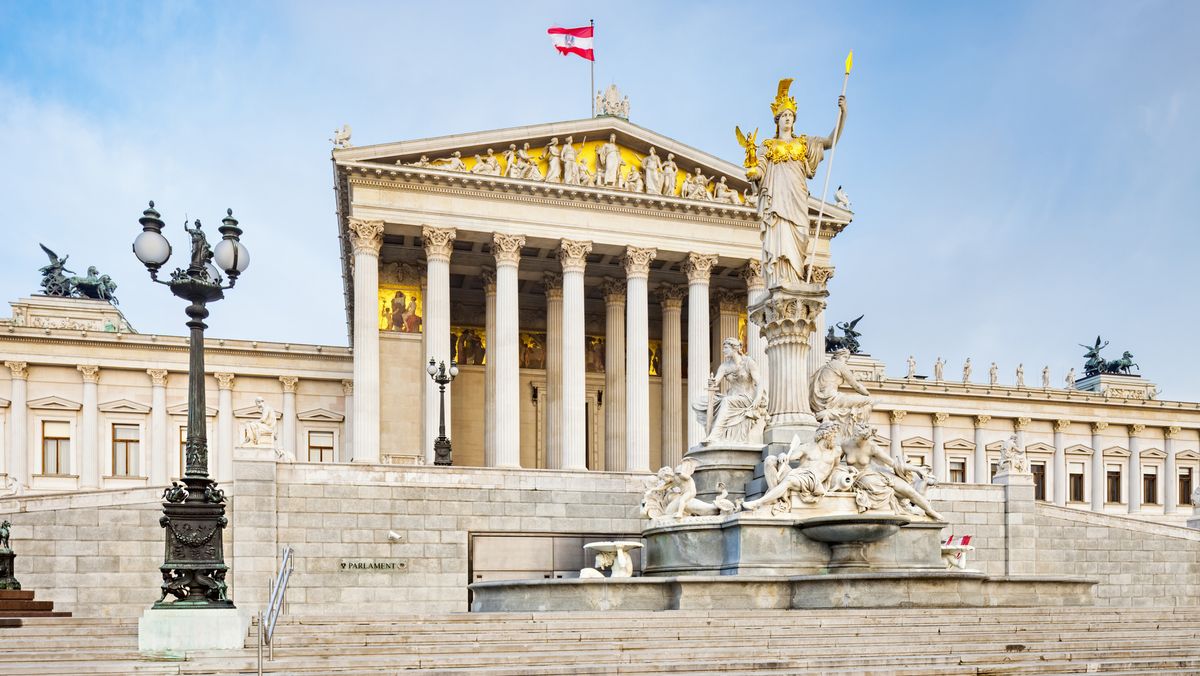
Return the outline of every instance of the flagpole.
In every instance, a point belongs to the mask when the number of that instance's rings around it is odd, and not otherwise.
[[[811,282],[814,259],[821,231],[824,212],[829,184],[843,117],[840,110],[835,127],[825,179],[817,218],[816,231],[809,248],[808,257],[809,261],[805,282]],[[852,63],[852,50],[846,60],[846,65],[841,93],[841,97],[845,96]]]
[[[591,79],[588,98],[591,106],[591,117],[595,117],[596,113],[595,108],[594,83],[594,20],[590,19],[589,23],[592,29],[593,41],[593,58],[590,62]]]

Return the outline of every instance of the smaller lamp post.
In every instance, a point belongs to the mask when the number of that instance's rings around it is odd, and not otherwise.
[[[448,466],[452,464],[451,456],[452,452],[451,441],[446,435],[445,422],[445,395],[446,387],[458,374],[459,370],[455,361],[451,360],[450,369],[446,368],[445,362],[437,363],[434,358],[430,358],[427,368],[427,372],[439,387],[440,402],[439,417],[439,433],[434,443],[435,458],[434,465]]]

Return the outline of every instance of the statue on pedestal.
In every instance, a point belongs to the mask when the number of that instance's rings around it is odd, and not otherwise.
[[[942,382],[943,380],[945,361],[939,356],[935,362],[933,369],[934,369],[934,378],[935,382]]]
[[[747,172],[747,178],[759,184],[759,192],[766,196],[761,227],[763,247],[763,274],[768,288],[783,286],[792,287],[805,279],[810,233],[808,206],[809,191],[807,181],[814,176],[826,150],[834,145],[844,126],[846,104],[844,96],[838,98],[839,118],[832,133],[826,137],[794,135],[794,126],[797,107],[795,98],[788,95],[792,79],[788,78],[780,81],[771,109],[776,125],[775,137],[765,140],[761,149],[753,149],[757,162]],[[751,150],[747,149],[748,160]]]
[[[962,375],[962,380],[963,384],[969,384],[972,369],[970,356],[965,361],[963,366]]]
[[[746,510],[753,510],[762,505],[778,503],[779,511],[790,511],[790,496],[794,494],[804,503],[815,504],[829,489],[826,484],[844,454],[839,445],[838,425],[831,421],[826,421],[817,426],[812,443],[802,445],[799,436],[794,436],[788,451],[777,456],[768,456],[764,462],[764,477],[769,489],[758,499],[745,501],[741,506]],[[799,462],[798,467],[792,468],[790,462]]]
[[[277,412],[261,397],[255,397],[254,402],[259,411],[258,419],[245,423],[242,428],[242,443],[248,446],[273,448],[275,444],[275,435],[277,420]]]
[[[850,354],[849,350],[843,348],[836,351],[831,358],[812,375],[810,381],[810,400],[812,412],[819,422],[832,418],[850,418],[865,421],[873,406],[873,400],[868,390],[856,378],[846,363]],[[844,384],[859,394],[847,394],[839,391]]]
[[[708,433],[702,444],[706,445],[723,443],[746,444],[762,444],[762,437],[767,415],[767,395],[761,384],[758,368],[753,359],[744,354],[740,340],[731,337],[722,342],[722,361],[716,373],[710,380],[709,393],[691,405],[699,423],[706,425]]]
[[[1028,458],[1024,449],[1019,446],[1016,434],[1012,434],[1008,439],[1004,441],[1000,462],[1000,471],[1012,473],[1026,474],[1030,474],[1030,467]]]

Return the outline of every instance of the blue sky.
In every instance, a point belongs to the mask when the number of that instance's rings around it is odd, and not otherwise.
[[[146,200],[155,198],[177,237],[184,214],[215,226],[228,205],[242,221],[253,263],[236,290],[212,310],[213,336],[343,344],[345,339],[328,140],[334,127],[349,121],[358,145],[588,116],[587,62],[554,54],[544,29],[596,20],[597,86],[615,82],[632,98],[631,121],[738,162],[733,126],[770,128],[768,105],[779,77],[795,77],[799,130],[826,133],[832,124],[846,49],[855,49],[847,128],[837,154],[833,184],[844,184],[854,203],[856,222],[835,241],[829,317],[834,321],[863,315],[864,346],[899,375],[913,353],[926,374],[936,356],[947,358],[951,374],[970,355],[980,379],[994,360],[1008,383],[1018,362],[1034,384],[1043,365],[1051,365],[1056,386],[1098,332],[1111,342],[1111,359],[1127,348],[1168,399],[1200,400],[1200,363],[1190,355],[1199,332],[1196,210],[1200,149],[1200,2],[1167,2],[509,3],[250,3],[0,2],[0,181],[7,246],[0,247],[0,296],[11,300],[36,290],[42,243],[115,277],[126,316],[142,332],[180,334],[184,307],[150,282],[128,249]]]

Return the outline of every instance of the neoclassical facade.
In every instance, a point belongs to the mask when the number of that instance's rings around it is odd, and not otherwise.
[[[766,365],[765,343],[746,311],[764,293],[757,206],[742,168],[615,116],[361,147],[344,142],[332,152],[350,348],[211,339],[207,343],[210,467],[218,481],[229,477],[242,423],[255,419],[257,397],[278,411],[277,455],[282,462],[431,463],[439,416],[438,389],[425,371],[431,360],[459,365],[444,410],[455,465],[643,473],[678,461],[704,434],[690,404],[702,397],[726,338],[739,338],[751,359]],[[1058,504],[1182,523],[1193,488],[1200,483],[1200,404],[1158,399],[1153,385],[1137,377],[1108,376],[1079,380],[1078,389],[1021,383],[1013,386],[911,373],[902,378],[868,356],[856,355],[849,365],[879,402],[872,416],[880,439],[895,454],[930,465],[941,482],[987,483],[1005,441],[1013,435],[1030,456],[1041,499]],[[106,302],[33,296],[13,303],[12,319],[0,321],[0,475],[9,491],[47,492],[164,485],[180,474],[180,434],[186,411],[187,338],[139,334]],[[816,271],[825,281],[835,273],[836,241],[853,220],[849,209],[811,199]],[[825,360],[823,314],[809,343],[809,373]]]

